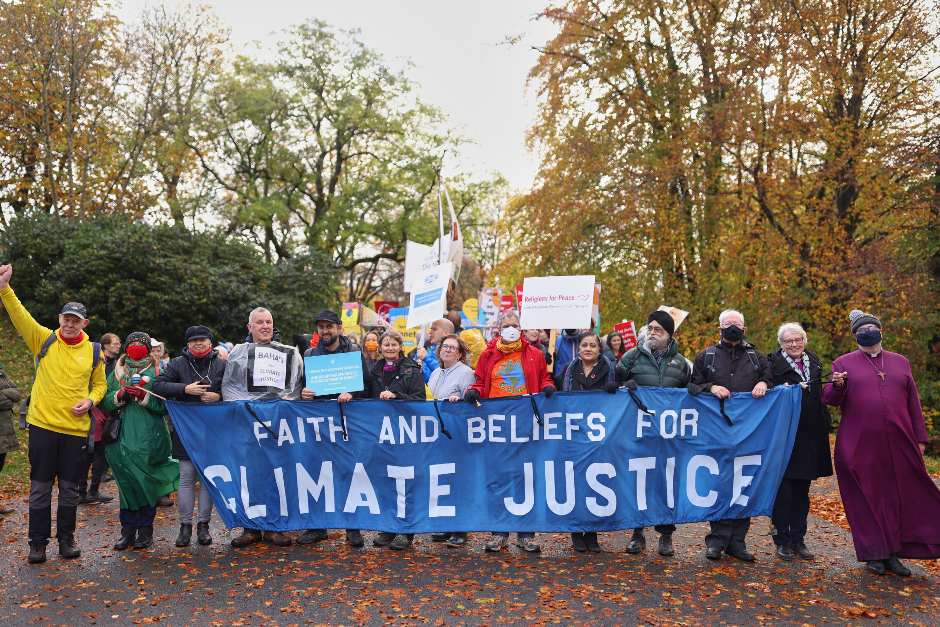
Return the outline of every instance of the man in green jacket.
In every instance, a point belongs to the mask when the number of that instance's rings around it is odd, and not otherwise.
[[[658,310],[649,315],[646,330],[647,334],[644,343],[626,352],[621,360],[622,376],[628,386],[670,387],[686,388],[690,380],[691,370],[688,360],[679,352],[677,343],[673,336],[675,328],[674,320],[667,312]],[[658,549],[659,554],[665,556],[673,556],[672,534],[676,528],[674,524],[655,525],[655,529],[660,535]],[[633,532],[626,551],[631,554],[637,554],[645,550],[646,542],[643,528],[636,528]]]

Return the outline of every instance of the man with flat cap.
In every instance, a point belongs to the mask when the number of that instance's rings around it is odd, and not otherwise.
[[[225,369],[225,362],[213,347],[211,331],[204,325],[195,325],[187,328],[185,334],[186,345],[181,354],[170,361],[167,367],[155,380],[153,386],[154,392],[166,398],[189,403],[210,403],[221,401],[220,391]],[[180,531],[175,543],[177,547],[189,546],[192,534],[192,519],[195,502],[195,485],[201,478],[171,423],[172,456],[179,460],[180,479],[177,497],[177,506],[180,523]],[[202,545],[211,544],[212,539],[208,529],[212,510],[212,501],[206,489],[200,490],[197,523],[197,542]]]
[[[318,356],[342,353],[360,352],[363,376],[368,370],[367,363],[359,348],[344,335],[341,319],[336,312],[329,310],[322,310],[315,318],[316,329],[320,339],[316,347],[306,350],[303,357]],[[305,400],[335,400],[341,403],[347,402],[355,398],[364,398],[368,395],[363,391],[351,392],[345,392],[338,394],[318,395],[310,382],[306,382],[300,397]],[[307,529],[296,540],[297,544],[308,544],[322,541],[328,538],[326,529]],[[361,547],[364,543],[360,531],[356,529],[346,529],[346,542],[355,547]]]
[[[91,342],[84,330],[89,323],[87,311],[83,303],[67,302],[58,315],[59,327],[54,331],[38,323],[23,306],[9,285],[13,270],[11,265],[2,265],[0,269],[0,298],[12,322],[36,360],[36,373],[26,420],[29,425],[28,453],[30,465],[30,482],[28,534],[30,548],[28,560],[32,564],[46,561],[46,546],[51,533],[52,484],[57,480],[59,488],[56,534],[60,556],[67,559],[80,557],[80,551],[75,545],[76,516],[79,499],[78,490],[90,427],[89,412],[103,397],[107,389],[104,360],[99,345]]]

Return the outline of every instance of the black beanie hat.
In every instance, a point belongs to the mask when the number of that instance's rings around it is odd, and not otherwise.
[[[850,312],[849,317],[852,335],[854,335],[860,327],[869,324],[875,324],[880,330],[882,327],[880,320],[872,314],[856,309]]]
[[[661,310],[657,310],[650,313],[646,324],[655,321],[663,327],[670,336],[674,335],[675,327],[675,322],[670,314]]]

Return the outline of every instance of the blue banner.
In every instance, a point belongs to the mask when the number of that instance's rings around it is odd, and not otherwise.
[[[637,395],[651,413],[643,413],[627,392],[567,393],[486,400],[479,407],[465,402],[351,400],[342,407],[334,401],[240,401],[212,404],[167,403],[176,431],[200,471],[226,525],[284,531],[312,528],[354,528],[416,533],[458,531],[607,531],[653,525],[769,515],[793,445],[800,412],[801,388],[794,386],[774,388],[762,400],[736,393],[723,407],[732,424],[721,415],[717,399],[707,394],[692,396],[681,389],[641,388]]]

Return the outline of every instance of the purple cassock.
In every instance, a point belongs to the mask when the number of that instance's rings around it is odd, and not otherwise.
[[[875,359],[858,349],[833,361],[833,372],[848,372],[845,386],[841,389],[830,383],[823,390],[824,403],[842,408],[835,449],[835,466],[842,500],[851,529],[857,557],[860,561],[881,560],[895,554],[903,558],[927,559],[940,557],[940,491],[928,474],[918,444],[928,441],[920,400],[908,360],[898,353],[882,351]]]

